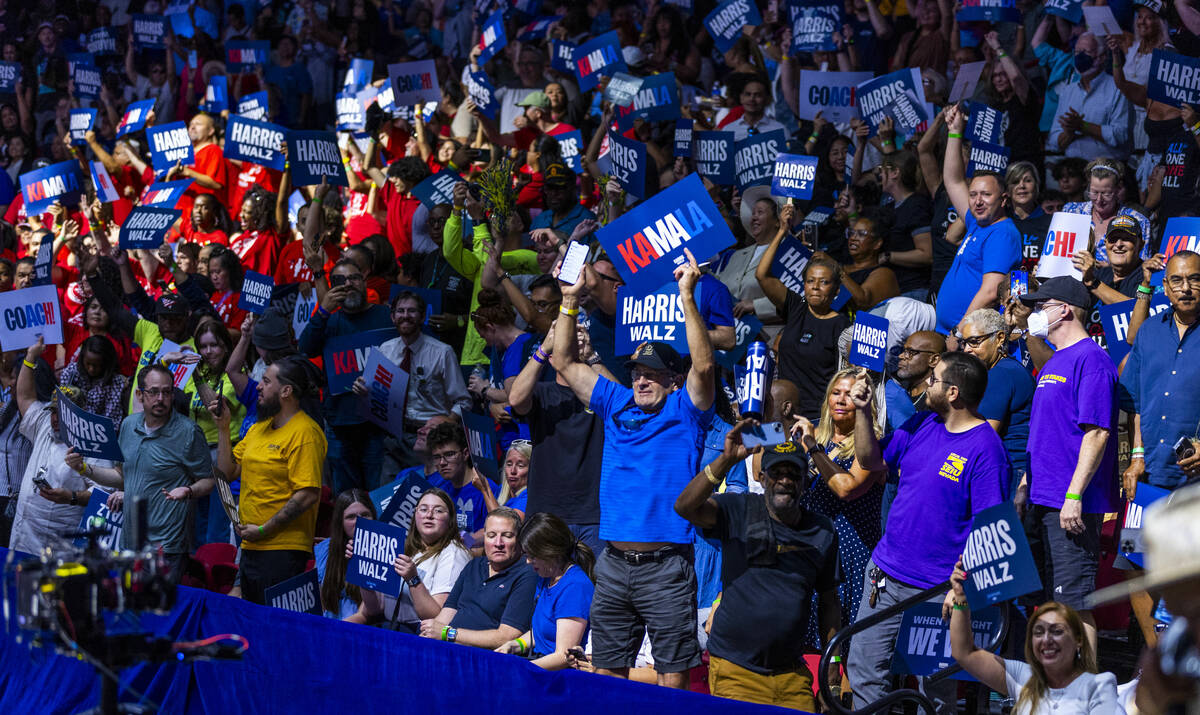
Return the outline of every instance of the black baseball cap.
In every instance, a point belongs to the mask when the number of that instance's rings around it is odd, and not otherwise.
[[[763,472],[769,472],[772,467],[781,464],[789,464],[806,473],[808,467],[807,457],[796,443],[789,441],[764,450],[761,460],[761,468]]]
[[[185,317],[189,315],[190,311],[189,305],[184,297],[178,294],[170,293],[165,293],[156,301],[156,314],[160,316],[181,316]]]
[[[1059,276],[1047,280],[1041,284],[1037,290],[1021,296],[1021,300],[1026,304],[1032,306],[1038,302],[1054,299],[1082,309],[1090,309],[1095,301],[1090,292],[1079,280],[1069,276]]]
[[[668,344],[660,342],[649,342],[641,345],[625,364],[626,369],[631,369],[635,366],[641,366],[661,370],[667,370],[676,375],[683,373],[683,360],[677,351]]]

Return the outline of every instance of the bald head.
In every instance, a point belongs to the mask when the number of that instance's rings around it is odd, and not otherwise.
[[[771,383],[772,420],[790,424],[792,414],[796,412],[800,398],[799,388],[791,381],[783,379],[776,379]]]
[[[933,331],[918,331],[908,337],[900,354],[896,374],[900,380],[914,383],[926,378],[932,370],[933,361],[946,349],[945,337]]]

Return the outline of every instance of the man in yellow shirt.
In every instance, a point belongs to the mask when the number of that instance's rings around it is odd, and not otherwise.
[[[222,400],[210,407],[218,427],[218,476],[228,481],[242,478],[238,531],[242,540],[241,581],[243,598],[263,605],[266,589],[303,572],[312,552],[323,466],[328,448],[322,426],[310,416],[309,408],[319,409],[316,367],[298,355],[277,361],[269,367],[258,386],[257,422],[234,449],[229,438],[230,409]]]

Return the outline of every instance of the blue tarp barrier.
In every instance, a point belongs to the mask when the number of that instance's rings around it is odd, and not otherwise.
[[[792,712],[574,671],[548,672],[515,657],[253,604],[203,590],[180,587],[176,608],[168,616],[142,616],[142,629],[180,641],[190,641],[225,633],[241,634],[251,642],[244,660],[139,666],[122,671],[122,683],[134,686],[167,713],[272,714],[336,709],[341,712],[410,712],[488,714],[589,712],[624,713],[646,712],[731,715]],[[16,643],[13,632],[5,632],[0,652],[0,713],[70,713],[98,705],[100,681],[87,663]],[[127,691],[121,691],[121,702],[136,701]],[[9,552],[0,548],[0,564]]]

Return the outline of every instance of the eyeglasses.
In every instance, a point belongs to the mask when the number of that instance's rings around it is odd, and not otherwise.
[[[1035,310],[1040,311],[1057,308],[1067,304],[1063,303],[1052,303],[1047,301],[1035,304]]]
[[[939,382],[951,386],[956,386],[955,384],[949,381],[944,380],[935,378],[933,374],[931,373],[926,380],[926,384],[930,387]]]
[[[149,388],[140,390],[141,393],[152,398],[157,397],[164,397],[173,395],[174,391],[174,388]]]
[[[1003,331],[995,331],[993,332],[968,338],[960,335],[958,336],[958,340],[962,343],[970,346],[974,348],[980,347],[985,342],[995,336],[1000,334]]]
[[[1110,200],[1114,198],[1116,194],[1115,191],[1100,191],[1088,190],[1089,197],[1093,200]]]
[[[601,279],[606,281],[610,281],[621,285],[625,285],[623,279],[616,277],[612,277],[602,273],[598,271],[594,271],[597,276]]]
[[[1172,276],[1166,279],[1165,283],[1175,290],[1183,290],[1185,282],[1190,287],[1196,289],[1200,289],[1200,274],[1193,274],[1185,277],[1181,276]]]
[[[419,506],[415,511],[419,514],[431,514],[438,516],[448,515],[449,511],[445,507],[441,506],[427,507],[429,506]]]
[[[445,452],[431,455],[432,461],[436,463],[446,462],[447,463],[453,462],[462,458],[462,450],[457,450],[455,451]]]
[[[867,229],[851,229],[847,228],[845,234],[846,238],[849,239],[856,237],[862,238],[866,238],[871,235],[871,231]]]
[[[919,354],[927,354],[933,356],[940,354],[937,351],[908,348],[906,347],[899,352],[899,357],[904,358],[909,358],[914,357]]]

